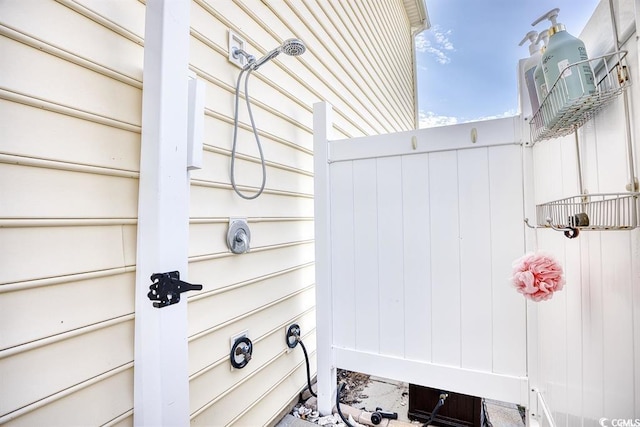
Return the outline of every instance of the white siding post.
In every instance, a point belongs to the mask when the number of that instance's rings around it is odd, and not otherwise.
[[[189,192],[187,166],[187,125],[189,26],[190,1],[186,0],[150,0],[146,4],[143,87],[142,130],[138,217],[136,291],[134,395],[134,425],[139,426],[185,426],[189,424],[187,329],[187,300],[162,308],[154,308],[148,297],[151,274],[179,270],[186,281],[188,246]]]
[[[333,405],[333,399],[336,382],[336,367],[334,362],[333,343],[333,326],[330,247],[330,187],[328,142],[332,127],[332,108],[327,102],[314,103],[314,117],[313,121],[314,137],[314,188],[315,254],[317,346],[317,382],[318,410],[323,415],[331,414]]]

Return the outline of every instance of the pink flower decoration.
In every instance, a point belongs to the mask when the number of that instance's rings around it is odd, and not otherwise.
[[[518,292],[522,293],[525,297],[537,302],[550,299],[554,292],[562,290],[565,283],[563,275],[563,269],[554,258],[549,255],[540,253],[529,253],[514,262],[513,269],[512,283]]]

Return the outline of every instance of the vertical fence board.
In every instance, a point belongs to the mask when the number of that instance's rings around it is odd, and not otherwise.
[[[583,414],[585,418],[598,419],[603,416],[604,412],[603,402],[604,398],[603,392],[604,388],[603,367],[603,319],[602,270],[601,262],[602,258],[601,237],[602,233],[597,232],[593,233],[585,233],[580,237],[588,239],[587,253],[582,256],[582,272],[583,276],[582,291],[582,313],[583,325],[589,325],[583,328]]]
[[[378,223],[378,257],[379,293],[380,351],[385,355],[403,356],[404,348],[404,309],[403,244],[402,167],[401,158],[397,156],[377,159],[378,214],[380,219]]]
[[[354,348],[355,344],[355,331],[356,317],[353,303],[356,297],[354,285],[354,238],[353,215],[353,181],[352,162],[342,162],[331,165],[331,231],[332,295],[334,320],[338,315],[340,320],[333,323],[334,344],[345,347]]]
[[[458,155],[460,231],[461,303],[461,337],[462,367],[487,371],[492,371],[492,300],[491,285],[492,281],[491,270],[491,216],[489,186],[489,170],[487,149],[461,150]]]
[[[604,375],[604,411],[603,416],[614,418],[633,419],[634,395],[634,378],[629,372],[629,367],[634,365],[633,314],[628,302],[632,300],[631,251],[623,252],[617,248],[631,247],[629,233],[605,233],[602,234],[602,239],[603,311],[603,337],[604,361],[603,365]]]
[[[378,271],[376,267],[378,263],[378,225],[376,165],[376,159],[354,161],[353,170],[354,208],[355,282],[356,296],[355,300],[356,320],[356,349],[378,353],[379,349],[379,306]]]
[[[405,311],[404,315],[405,327],[405,340],[404,356],[409,359],[431,361],[431,245],[429,194],[429,177],[428,154],[422,154],[402,157],[404,260],[405,296]]]
[[[526,375],[526,335],[525,302],[521,295],[514,291],[509,282],[512,269],[512,262],[524,254],[523,208],[522,193],[523,189],[522,176],[522,166],[519,147],[513,146],[489,148],[490,193],[491,205],[492,278],[493,312],[493,372],[514,375]]]
[[[430,153],[429,166],[429,181],[431,214],[430,221],[431,232],[432,300],[432,362],[452,366],[460,366],[460,262],[459,243],[457,153],[453,152]]]

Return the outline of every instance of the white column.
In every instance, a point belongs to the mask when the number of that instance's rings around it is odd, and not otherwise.
[[[330,194],[328,142],[333,124],[331,106],[324,102],[314,104],[314,195],[316,298],[317,376],[318,409],[322,415],[327,415],[332,412],[334,392],[336,387],[336,371],[333,348],[333,327],[331,275],[330,240]]]
[[[151,274],[180,270],[182,280],[186,280],[188,248],[188,217],[189,185],[187,169],[187,125],[189,24],[190,0],[147,0],[146,5],[142,117],[142,137],[139,192],[135,322],[134,415],[134,425],[139,426],[185,426],[189,424],[187,329],[186,295],[182,294],[183,302],[163,308],[154,308],[148,297]]]

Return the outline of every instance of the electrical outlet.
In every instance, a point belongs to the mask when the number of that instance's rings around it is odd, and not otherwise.
[[[246,52],[245,48],[246,44],[245,40],[231,30],[229,30],[228,35],[228,60],[232,63],[241,68],[243,68],[246,63],[246,58],[242,55],[238,55],[234,56],[233,53],[235,49],[240,49]]]

